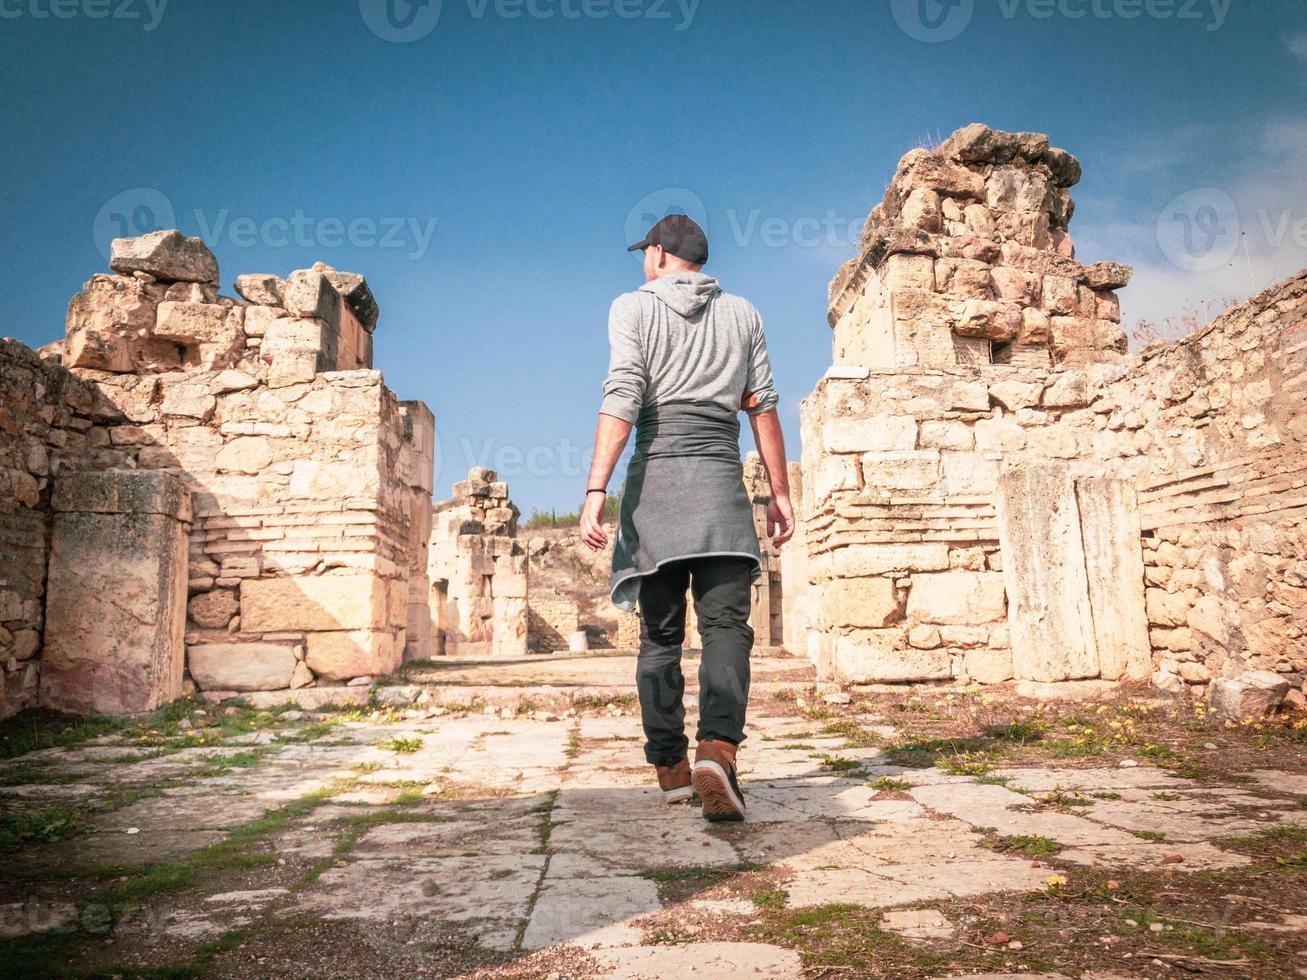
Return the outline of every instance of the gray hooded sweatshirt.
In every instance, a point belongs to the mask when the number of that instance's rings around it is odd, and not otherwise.
[[[613,602],[623,609],[634,609],[643,579],[671,560],[712,556],[734,556],[751,561],[756,578],[761,560],[751,504],[743,484],[739,447],[739,410],[746,390],[757,398],[750,414],[765,412],[777,403],[760,317],[748,301],[722,291],[713,277],[687,272],[661,278],[615,300],[610,315],[611,361],[600,412],[637,424],[635,448],[626,477],[610,585]]]
[[[758,404],[748,410],[752,416],[775,407],[778,401],[759,312],[746,299],[723,292],[715,279],[698,271],[668,275],[643,285],[638,291],[619,296],[612,305],[609,318],[610,362],[600,412],[634,423],[643,407],[678,402],[710,402],[737,413],[745,390],[753,392]]]

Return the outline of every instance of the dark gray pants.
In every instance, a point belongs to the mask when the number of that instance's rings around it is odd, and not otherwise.
[[[637,685],[646,740],[645,752],[648,763],[671,766],[687,755],[688,741],[684,729],[684,677],[680,669],[687,614],[687,587],[693,596],[703,648],[700,669],[700,716],[696,741],[719,740],[739,744],[743,739],[750,678],[749,657],[755,635],[749,623],[752,573],[757,563],[746,558],[727,556],[684,559],[667,563],[641,582],[638,602],[641,622],[641,639],[637,669]]]

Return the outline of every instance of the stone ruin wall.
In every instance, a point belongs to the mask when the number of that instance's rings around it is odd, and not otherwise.
[[[181,570],[186,676],[209,699],[241,694],[260,704],[314,698],[304,691],[393,673],[405,657],[427,656],[425,563],[434,434],[432,414],[419,402],[399,402],[369,365],[378,309],[364,279],[320,265],[288,277],[242,276],[236,283],[243,300],[218,296],[218,264],[201,242],[170,231],[114,242],[111,275],[96,275],[70,303],[66,338],[39,358],[11,343],[1,364],[5,418],[20,420],[3,428],[6,465],[23,458],[25,501],[37,479],[37,504],[5,515],[6,532],[19,538],[0,587],[22,595],[21,618],[27,630],[40,624],[46,649],[42,704],[77,711],[147,710],[180,695],[182,652],[158,637],[135,636],[164,680],[128,703],[118,700],[99,660],[121,658],[122,650],[84,649],[59,637],[85,638],[113,631],[99,614],[130,621],[134,605],[160,599],[119,565],[69,587],[119,594],[118,611],[55,602],[57,566],[49,564],[51,607],[41,616],[31,584],[46,576],[52,505],[62,514],[119,513],[125,525],[139,525],[143,515],[166,516],[184,529],[187,545]],[[88,519],[66,519],[74,533],[63,543],[71,556],[97,553]],[[134,555],[167,554],[167,541],[137,541]],[[41,441],[50,460],[48,476],[39,475]],[[67,650],[72,663],[50,663],[50,651]],[[96,482],[78,475],[89,470],[108,474]]]
[[[1129,268],[1110,263],[1081,267],[1067,231],[1078,164],[1039,135],[998,133],[973,125],[932,152],[912,151],[869,221],[864,254],[841,270],[832,286],[835,363],[803,405],[803,551],[786,596],[811,608],[805,634],[789,641],[817,661],[822,679],[855,682],[961,679],[980,682],[1138,679],[1161,667],[1192,682],[1263,665],[1301,679],[1301,527],[1298,412],[1301,343],[1292,340],[1303,315],[1301,280],[1291,281],[1227,315],[1196,337],[1127,360],[1115,289],[1128,282]]]
[[[0,706],[0,718],[37,704],[45,617],[46,577],[54,518],[53,495],[56,474],[75,467],[85,470],[132,464],[134,452],[112,447],[110,420],[115,413],[93,383],[82,380],[14,340],[0,340],[0,653],[4,666],[4,686]]]
[[[533,593],[528,599],[528,646],[532,653],[545,653],[557,651],[569,651],[573,635],[581,630],[579,608],[576,601],[563,597],[547,597]]]
[[[437,652],[448,656],[475,657],[513,657],[526,655],[528,635],[527,586],[528,580],[527,557],[524,545],[517,538],[519,511],[510,499],[507,485],[489,468],[477,467],[470,469],[467,480],[453,484],[453,497],[433,505],[429,549],[428,573],[431,582],[430,619],[439,638]]]

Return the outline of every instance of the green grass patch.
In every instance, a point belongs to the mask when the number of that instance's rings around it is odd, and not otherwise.
[[[1065,849],[1060,842],[1044,836],[1029,836],[1019,835],[999,838],[992,846],[994,850],[1005,853],[1019,853],[1033,857],[1040,857],[1054,855]]]
[[[1166,834],[1162,832],[1147,830],[1133,830],[1129,832],[1137,838],[1148,841],[1159,842],[1166,840]]]
[[[1047,726],[1040,722],[1023,720],[1004,724],[986,725],[982,730],[985,736],[993,739],[1021,744],[1038,741],[1047,733]]]
[[[950,958],[950,954],[938,954],[915,947],[893,934],[882,931],[877,926],[883,911],[849,904],[831,904],[801,909],[781,909],[760,906],[760,919],[750,931],[759,940],[796,949],[807,968],[830,967],[845,970],[856,964],[876,961],[924,970],[941,967]]]
[[[888,760],[894,764],[914,768],[926,768],[939,764],[944,757],[952,757],[962,754],[983,752],[989,743],[986,739],[979,737],[955,737],[931,738],[927,737],[900,741],[886,747],[885,754]]]
[[[777,889],[769,889],[753,893],[751,899],[755,906],[761,909],[776,910],[784,909],[788,901],[788,892]]]
[[[415,753],[421,749],[423,742],[422,738],[407,736],[394,736],[381,740],[377,744],[379,748],[402,754]]]
[[[49,843],[77,835],[84,831],[81,809],[74,805],[54,804],[20,809],[0,814],[0,852],[13,850],[32,843]]]
[[[878,791],[906,791],[913,788],[914,784],[905,779],[883,775],[869,781],[868,785],[872,788]]]
[[[880,743],[880,737],[849,718],[826,723],[822,730],[823,734],[842,737],[848,742],[849,747],[862,748],[875,746]]]
[[[859,760],[824,754],[816,754],[815,757],[818,761],[821,768],[835,772],[844,773],[854,773],[860,771],[863,767],[863,763]]]

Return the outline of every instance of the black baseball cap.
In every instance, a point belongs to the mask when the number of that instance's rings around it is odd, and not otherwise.
[[[685,214],[670,214],[656,223],[642,241],[629,246],[628,251],[640,251],[652,245],[660,245],[667,252],[693,264],[704,265],[709,259],[709,250],[706,235],[700,225]]]

